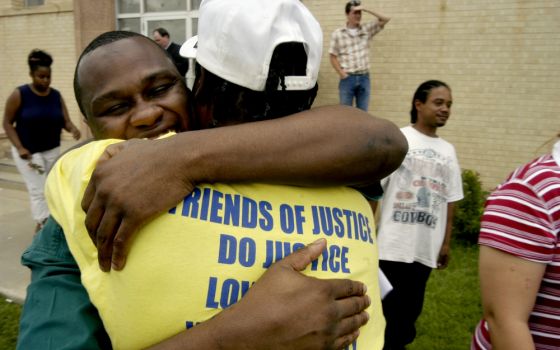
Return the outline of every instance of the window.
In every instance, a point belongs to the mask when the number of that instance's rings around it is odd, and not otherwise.
[[[39,6],[44,5],[45,0],[24,0],[24,7],[28,7]]]
[[[170,34],[170,40],[180,45],[188,39],[198,33],[198,10],[202,0],[117,0],[117,26],[119,30],[125,30],[140,33],[151,38],[153,30],[159,27],[165,28]],[[194,62],[191,60],[186,78],[188,87],[192,87],[194,79]]]
[[[181,44],[192,36],[197,34],[198,22],[198,9],[202,0],[117,0],[117,25],[119,30],[127,30],[137,32],[150,37],[155,28],[162,27],[168,30],[171,40],[179,44]]]

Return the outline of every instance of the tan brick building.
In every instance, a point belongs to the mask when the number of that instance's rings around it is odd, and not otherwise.
[[[385,30],[375,37],[371,48],[372,68],[371,72],[372,88],[371,113],[391,120],[400,126],[407,125],[412,94],[417,85],[428,79],[439,79],[449,83],[453,90],[454,104],[452,117],[448,125],[441,130],[441,135],[455,145],[462,167],[476,170],[481,174],[485,187],[490,188],[502,181],[507,174],[517,166],[548,150],[554,137],[560,130],[560,119],[555,113],[560,110],[560,0],[406,0],[364,0],[363,5],[393,17]],[[73,71],[78,53],[98,33],[116,28],[127,28],[147,34],[158,24],[185,29],[172,32],[172,38],[184,38],[196,33],[199,0],[168,1],[82,0],[45,0],[44,5],[26,7],[27,0],[0,0],[0,82],[0,108],[4,109],[4,101],[13,88],[29,81],[26,57],[31,48],[40,47],[54,55],[53,86],[62,91],[74,121],[79,121],[81,117],[73,99],[72,82]],[[336,28],[345,24],[344,0],[303,0],[321,23],[324,33],[324,54],[319,81],[320,87],[317,105],[338,103],[337,77],[328,60],[329,34]],[[180,10],[168,8],[179,4],[186,7]],[[363,20],[368,20],[369,15],[364,13]]]

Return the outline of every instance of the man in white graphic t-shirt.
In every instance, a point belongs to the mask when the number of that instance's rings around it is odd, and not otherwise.
[[[409,150],[404,161],[396,171],[382,181],[384,192],[379,223],[378,239],[380,266],[394,288],[383,301],[383,310],[387,323],[384,349],[403,349],[414,340],[416,334],[415,323],[422,310],[426,283],[433,268],[443,269],[448,265],[453,216],[453,204],[463,198],[461,173],[454,147],[437,135],[437,129],[445,125],[449,117],[452,103],[451,88],[441,81],[429,80],[419,86],[412,100],[411,125],[401,129],[408,141]]]

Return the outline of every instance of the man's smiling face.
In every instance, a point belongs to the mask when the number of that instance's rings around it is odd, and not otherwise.
[[[81,102],[89,125],[95,138],[99,139],[108,138],[128,139],[135,138],[153,138],[169,131],[186,131],[189,125],[188,91],[182,78],[170,58],[148,38],[140,37],[133,37],[124,39],[99,47],[83,58],[78,69],[79,82],[82,91]]]

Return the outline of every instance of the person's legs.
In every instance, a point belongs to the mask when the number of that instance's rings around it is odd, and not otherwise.
[[[358,80],[356,88],[356,107],[363,110],[367,112],[369,107],[370,91],[371,91],[369,74],[357,76]]]
[[[49,213],[46,201],[44,195],[44,188],[46,177],[45,166],[43,158],[38,154],[33,154],[32,157],[31,162],[41,167],[41,169],[34,169],[29,166],[30,161],[20,158],[18,153],[15,147],[12,147],[12,156],[18,170],[22,176],[26,184],[30,199],[32,219],[40,225],[48,218]]]
[[[431,272],[431,268],[418,263],[404,263],[388,261],[380,261],[380,266],[393,286],[393,290],[382,301],[383,310],[387,323],[385,333],[385,343],[384,350],[398,350],[405,349],[405,346],[413,341],[416,335],[415,322],[421,313],[422,309],[426,284]]]
[[[341,105],[345,105],[352,106],[354,97],[354,90],[356,83],[356,77],[349,74],[345,79],[341,79],[339,83],[339,96]]]
[[[48,173],[58,158],[60,154],[60,147],[57,147],[43,152],[39,152],[43,160],[45,167],[45,174],[49,174]]]

